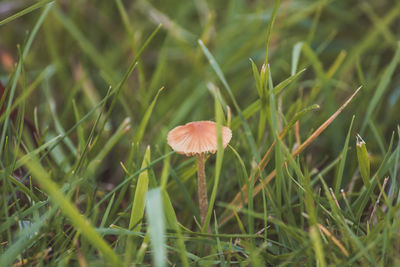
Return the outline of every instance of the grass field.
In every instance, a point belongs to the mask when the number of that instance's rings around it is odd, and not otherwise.
[[[17,1],[5,0],[0,2],[0,224],[0,266],[340,266],[400,266],[400,181],[399,176],[400,142],[400,1],[258,0],[205,1],[153,0],[65,1],[61,0]],[[206,165],[208,204],[206,220],[201,224],[197,192],[197,167],[195,158],[175,153],[167,143],[167,133],[176,126],[199,120],[210,120],[231,128],[233,136],[225,151],[219,138],[217,154],[207,154]]]

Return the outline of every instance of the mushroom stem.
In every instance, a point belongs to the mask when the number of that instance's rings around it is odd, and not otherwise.
[[[198,181],[198,194],[200,210],[201,220],[202,225],[204,225],[204,223],[207,213],[208,209],[207,190],[205,173],[205,169],[204,165],[205,157],[204,153],[199,153],[201,154],[197,154],[197,161]]]

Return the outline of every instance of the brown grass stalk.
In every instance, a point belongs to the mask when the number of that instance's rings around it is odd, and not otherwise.
[[[332,115],[299,146],[298,146],[296,150],[292,152],[292,156],[295,157],[298,155],[314,141],[335,119],[352,100],[362,87],[359,87],[342,105],[336,112]],[[241,199],[241,195],[243,195],[244,201],[247,205],[248,201],[247,188],[247,183],[241,189],[235,196],[228,206],[236,206],[238,210],[244,207],[240,201]],[[276,141],[274,141],[269,148],[260,162],[256,168],[254,182],[258,179],[259,175],[263,170],[266,166],[269,161],[271,152],[275,145]],[[233,211],[227,210],[222,214],[221,225],[229,221],[233,216]],[[276,168],[264,179],[264,184],[268,184],[276,175]],[[254,188],[252,197],[255,197],[261,190],[263,185],[260,183]],[[289,129],[286,126],[279,136],[280,140],[284,137]],[[250,175],[248,182],[252,181],[252,176]],[[285,166],[288,162],[285,162],[281,165]]]

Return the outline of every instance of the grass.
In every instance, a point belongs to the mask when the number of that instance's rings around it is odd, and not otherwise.
[[[0,5],[0,108],[0,266],[122,266],[143,265],[166,266],[218,265],[223,266],[396,266],[400,264],[400,188],[399,179],[400,139],[400,75],[400,3],[396,1],[277,1],[144,1],[41,1],[3,1]],[[196,165],[194,158],[178,155],[167,145],[166,135],[173,127],[195,120],[213,120],[232,129],[233,139],[224,151],[220,139],[217,154],[208,156],[206,169],[209,203],[205,224],[201,225],[197,204]]]

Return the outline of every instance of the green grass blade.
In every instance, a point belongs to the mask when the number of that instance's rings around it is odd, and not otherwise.
[[[17,85],[20,74],[22,69],[22,65],[27,56],[29,52],[34,39],[35,39],[36,35],[40,28],[43,22],[47,16],[53,5],[52,3],[46,6],[33,28],[32,32],[30,34],[22,53],[22,55],[18,63],[15,73],[13,77],[12,83],[8,99],[6,110],[10,110],[16,90]],[[7,116],[4,122],[0,142],[0,159],[2,156],[3,148],[6,134],[9,123],[10,116]]]
[[[182,236],[181,230],[179,227],[177,218],[169,196],[166,190],[164,188],[163,193],[163,204],[165,212],[166,219],[168,223],[172,228],[175,232],[177,237],[177,243],[176,241],[178,248],[182,266],[187,267],[189,266],[189,262],[187,257],[187,253],[185,245],[185,241]]]
[[[141,222],[143,218],[144,214],[145,204],[145,198],[148,188],[149,181],[149,177],[148,170],[146,170],[140,173],[137,184],[133,185],[136,187],[132,209],[130,217],[129,225],[129,229],[135,231],[139,231],[141,228]],[[150,148],[148,145],[142,164],[142,169],[147,168],[150,162]]]
[[[295,75],[298,65],[299,60],[300,58],[302,46],[302,42],[297,42],[293,48],[292,53],[292,59],[291,72],[291,76]]]
[[[105,211],[103,216],[99,227],[102,228],[104,227],[108,219],[110,212],[112,206],[113,206],[115,194],[113,194],[109,203]]]
[[[14,110],[24,101],[30,96],[42,81],[42,80],[46,78],[50,78],[53,74],[54,70],[52,66],[47,66],[38,76],[24,91],[15,101],[10,108],[5,111],[0,117],[0,123],[4,121],[6,117],[8,117],[11,113]]]
[[[0,255],[0,266],[11,266],[19,254],[23,252],[23,250],[34,242],[37,237],[37,233],[39,233],[41,228],[45,225],[50,216],[50,214],[54,214],[54,209],[48,212],[42,216],[39,220],[34,223],[29,227],[24,229],[19,232],[19,238]]]
[[[117,143],[130,129],[130,119],[126,118],[121,124],[115,132],[108,140],[103,146],[103,148],[99,151],[94,159],[91,160],[87,168],[88,172],[94,173],[96,169],[98,169],[99,166],[107,155],[109,154],[111,150]]]
[[[239,106],[225,77],[221,69],[213,56],[201,40],[197,40],[203,52],[206,56],[210,64],[214,70],[227,91],[238,113],[240,119],[245,131],[246,137],[253,155],[258,162],[259,160],[259,154],[257,151],[256,145],[249,126],[245,119],[244,120],[243,114]]]
[[[149,224],[148,229],[150,232],[150,236],[151,242],[153,249],[152,253],[154,266],[159,267],[165,266],[167,258],[166,253],[166,247],[164,218],[164,214],[162,196],[162,192],[160,188],[156,188],[151,190],[147,192],[146,197],[146,214],[147,220]]]
[[[24,164],[30,171],[34,179],[40,184],[42,188],[49,196],[51,201],[55,203],[60,209],[63,214],[68,217],[74,227],[79,230],[84,237],[89,241],[92,246],[99,250],[107,261],[115,266],[121,266],[121,262],[118,256],[110,247],[99,235],[94,229],[90,222],[82,216],[78,210],[60,190],[55,182],[53,182],[50,176],[34,158],[30,157],[24,159]]]
[[[50,140],[36,149],[30,152],[22,157],[18,160],[17,161],[14,168],[16,169],[22,167],[25,161],[25,160],[31,157],[33,157],[37,155],[46,149],[56,144],[62,139],[62,136],[59,136],[55,137]]]
[[[269,64],[269,48],[271,39],[272,31],[275,20],[277,16],[278,11],[280,4],[280,0],[275,0],[275,2],[271,17],[269,22],[267,34],[266,50],[264,63],[267,65]]]
[[[302,69],[295,74],[289,77],[274,87],[274,94],[276,95],[280,93],[284,89],[294,80],[301,74],[306,70]],[[261,109],[261,102],[260,100],[256,100],[246,108],[243,112],[243,116],[246,120],[247,119],[254,115],[255,113]],[[240,117],[235,117],[232,121],[231,126],[232,130],[234,130],[238,128],[242,122]]]
[[[0,26],[2,26],[16,19],[33,11],[45,5],[54,1],[55,0],[42,0],[38,2],[16,13],[0,21]]]
[[[148,108],[143,116],[143,118],[140,123],[135,137],[135,141],[136,143],[140,143],[142,139],[144,134],[151,115],[154,107],[161,92],[164,88],[165,87],[161,87],[158,91],[152,102]]]
[[[358,136],[357,134],[356,152],[357,152],[358,163],[361,175],[362,181],[363,179],[364,185],[368,188],[370,185],[370,161],[368,153],[366,146],[366,144],[359,134]]]
[[[400,59],[400,40],[397,44],[397,48],[395,54],[392,59],[390,63],[384,72],[384,73],[371,100],[372,101],[368,104],[368,108],[362,124],[361,130],[361,134],[363,134],[364,130],[371,118],[373,112],[376,108],[386,89],[387,89],[390,82],[393,74],[396,69],[396,67],[399,63]]]
[[[222,125],[224,118],[223,111],[221,105],[216,96],[214,96],[215,115],[216,119],[217,127],[217,136],[218,146],[217,151],[214,181],[213,189],[210,197],[208,209],[207,213],[202,230],[203,233],[207,232],[211,218],[212,213],[214,208],[215,199],[216,199],[219,181],[221,172],[224,153],[224,149],[222,145]]]
[[[350,135],[352,128],[355,116],[353,116],[352,119],[347,135],[343,149],[341,153],[342,156],[338,169],[335,179],[334,191],[336,195],[337,194],[338,194],[341,187],[343,176],[346,160],[347,156],[349,140],[350,139]]]

